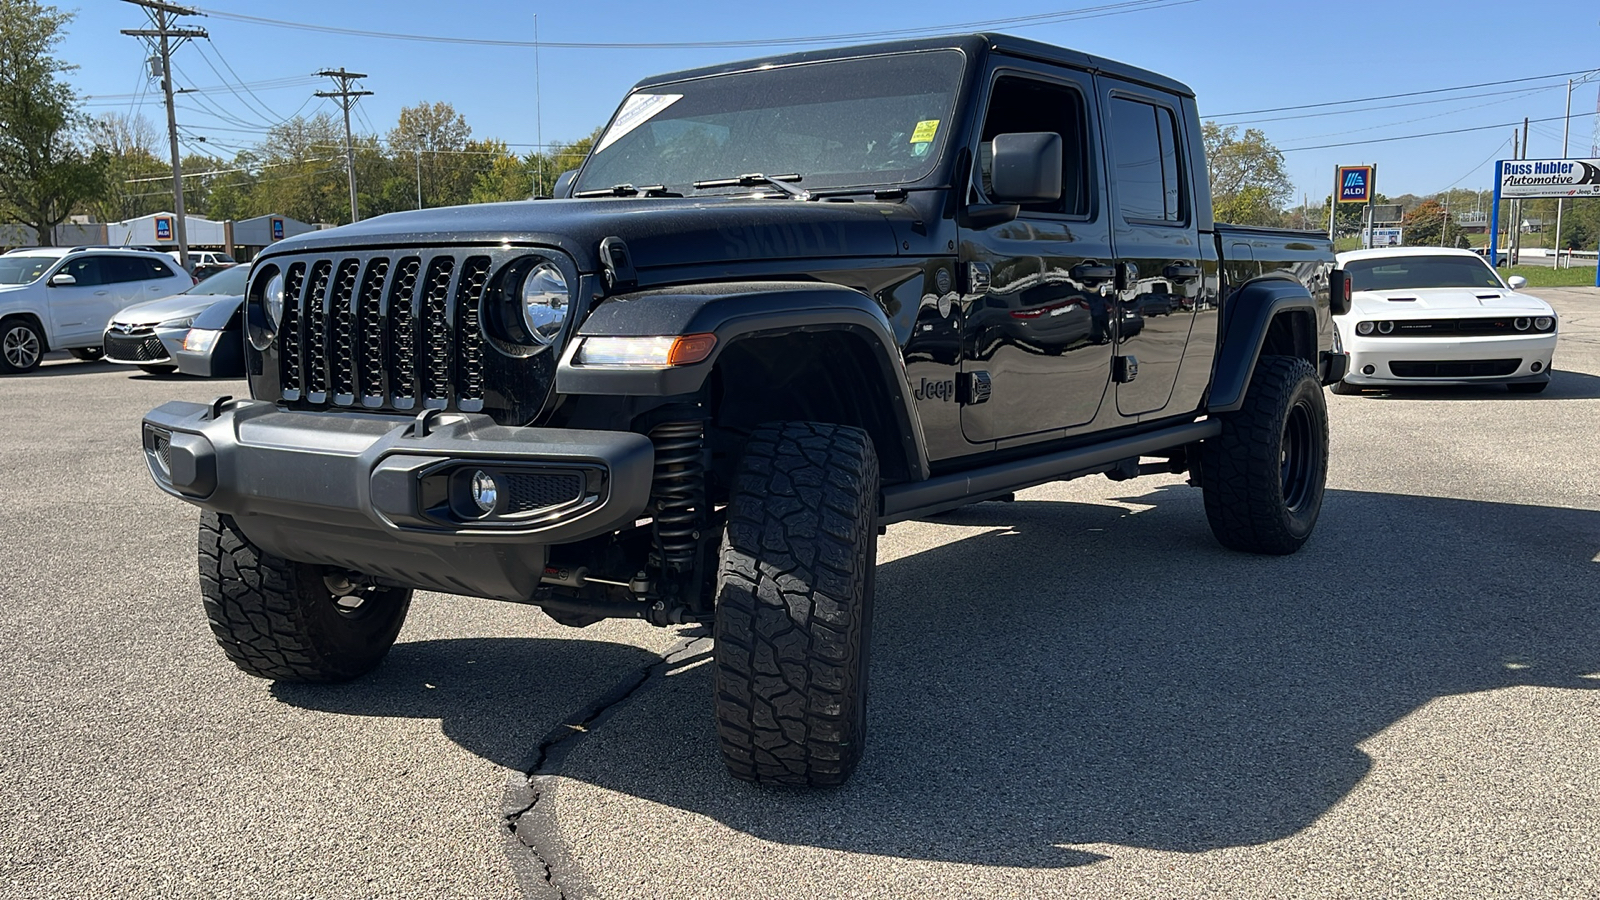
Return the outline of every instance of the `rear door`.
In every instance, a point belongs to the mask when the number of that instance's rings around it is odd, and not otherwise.
[[[1112,239],[1117,267],[1116,295],[1120,316],[1117,355],[1125,358],[1116,368],[1123,381],[1116,386],[1117,411],[1124,417],[1160,415],[1170,402],[1202,289],[1200,235],[1194,216],[1181,108],[1176,97],[1138,85],[1102,77],[1099,82],[1112,202]]]

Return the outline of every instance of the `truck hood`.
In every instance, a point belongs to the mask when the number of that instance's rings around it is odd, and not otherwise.
[[[1360,318],[1407,318],[1409,313],[1459,315],[1525,312],[1531,315],[1549,315],[1551,308],[1546,302],[1530,295],[1499,289],[1455,288],[1429,288],[1408,290],[1360,291],[1353,295],[1352,314]]]
[[[571,255],[585,273],[599,270],[598,245],[607,236],[619,236],[628,244],[636,269],[763,260],[894,256],[899,246],[895,225],[912,228],[918,216],[908,204],[897,202],[834,202],[755,198],[747,196],[714,196],[687,198],[618,198],[523,201],[392,213],[333,229],[309,233],[274,244],[262,257],[329,250],[397,246],[445,246],[476,243],[552,245]]]

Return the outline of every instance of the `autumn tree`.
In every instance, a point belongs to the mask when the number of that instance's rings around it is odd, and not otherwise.
[[[106,186],[108,161],[102,152],[84,149],[77,139],[86,122],[74,92],[59,76],[72,68],[51,55],[72,15],[30,0],[0,0],[0,216],[13,218],[34,229],[41,244],[51,244],[55,226],[66,220],[76,207],[99,196]]]
[[[1418,204],[1403,216],[1401,226],[1403,230],[1402,239],[1406,246],[1439,246],[1456,247],[1463,233],[1453,218],[1446,222],[1446,212],[1442,203],[1435,199],[1428,199]],[[1443,241],[1441,244],[1441,230],[1443,230]]]
[[[1260,129],[1249,129],[1240,134],[1237,126],[1220,126],[1214,122],[1205,122],[1202,128],[1215,217],[1220,221],[1248,225],[1281,225],[1284,220],[1282,209],[1294,192],[1285,169],[1282,155]]]

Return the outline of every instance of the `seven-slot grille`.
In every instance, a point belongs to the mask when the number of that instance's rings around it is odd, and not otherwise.
[[[398,252],[286,260],[282,264],[285,275],[285,309],[278,339],[278,368],[282,400],[313,405],[358,406],[375,409],[452,408],[477,412],[484,407],[484,342],[479,309],[492,267],[487,255],[422,254]]]

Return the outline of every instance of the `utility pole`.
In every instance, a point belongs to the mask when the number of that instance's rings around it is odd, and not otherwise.
[[[1514,199],[1509,202],[1510,219],[1507,237],[1509,264],[1513,266],[1517,265],[1518,261],[1517,255],[1520,244],[1518,238],[1520,231],[1520,201]],[[1520,160],[1522,156],[1520,137],[1517,131],[1513,127],[1513,160]]]
[[[420,162],[421,147],[414,148],[414,152],[416,167],[416,184],[417,210],[423,209],[422,196],[422,186]]]
[[[149,29],[122,29],[121,34],[143,38],[160,57],[160,70],[167,114],[174,197],[175,233],[179,250],[179,263],[186,269],[190,268],[186,226],[186,216],[172,82],[171,54],[187,40],[194,38],[209,38],[204,28],[176,27],[178,17],[201,15],[197,10],[154,0],[124,0],[144,9],[154,27]]]
[[[533,193],[536,198],[541,195],[544,175],[543,167],[546,150],[542,140],[542,103],[540,77],[540,47],[538,33],[537,14],[533,18],[533,24],[535,75],[536,139],[538,146],[536,150],[538,163],[537,168],[537,179]]]
[[[1563,130],[1562,159],[1566,158],[1568,154],[1571,114],[1571,101],[1573,82],[1570,78],[1567,87],[1565,116],[1563,120]],[[1556,254],[1554,264],[1557,269],[1561,269],[1561,228],[1564,209],[1564,199],[1558,197],[1558,202],[1555,231]]]
[[[313,74],[334,79],[340,88],[336,91],[319,91],[314,94],[318,97],[338,99],[343,110],[346,139],[347,171],[348,175],[352,223],[359,221],[359,217],[350,114],[351,106],[358,97],[373,95],[370,90],[353,90],[352,86],[355,81],[366,78],[365,74],[348,72],[341,66],[338,70],[324,70]]]

